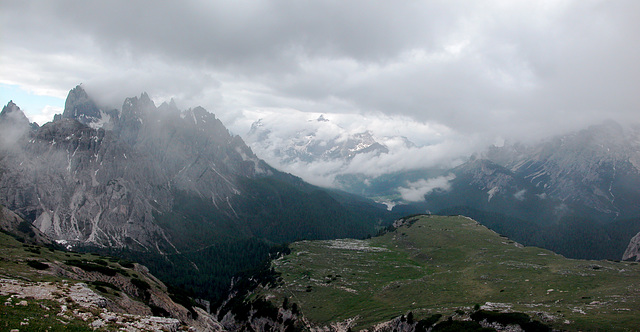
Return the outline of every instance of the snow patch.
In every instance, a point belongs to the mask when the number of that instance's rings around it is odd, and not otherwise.
[[[487,192],[488,196],[488,202],[492,201],[491,200],[495,195],[495,194],[499,192],[499,188],[497,187],[493,187]]]
[[[94,129],[98,129],[102,128],[111,121],[111,117],[107,114],[100,110],[100,118],[92,118],[95,120],[88,123],[89,126]]]
[[[336,249],[351,250],[355,251],[372,252],[384,252],[389,251],[389,249],[378,247],[374,247],[370,246],[368,242],[364,240],[348,239],[339,239],[328,241],[329,248]]]

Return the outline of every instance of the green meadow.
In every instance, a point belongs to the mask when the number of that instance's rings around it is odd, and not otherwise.
[[[640,266],[634,262],[592,261],[568,259],[545,249],[523,246],[490,230],[471,219],[459,216],[419,216],[406,219],[403,225],[378,237],[364,240],[301,241],[291,245],[292,253],[271,263],[283,279],[282,284],[274,288],[262,289],[259,294],[279,305],[286,297],[290,303],[294,303],[312,324],[324,325],[356,318],[354,329],[363,329],[410,312],[417,320],[437,314],[462,320],[476,309],[526,313],[534,319],[562,330],[594,330],[621,331],[636,330],[640,325]]]

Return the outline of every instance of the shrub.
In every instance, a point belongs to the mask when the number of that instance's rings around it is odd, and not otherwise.
[[[44,270],[49,268],[49,265],[41,262],[40,261],[30,260],[31,261],[27,261],[27,265],[38,270]]]
[[[98,264],[104,266],[108,266],[108,262],[104,260],[100,259],[96,259],[98,260],[94,260],[93,263]]]
[[[85,271],[90,272],[98,272],[110,276],[115,276],[119,272],[125,272],[118,269],[111,268],[106,266],[99,265],[94,263],[81,260],[74,259],[72,260],[67,260],[66,263],[67,265],[79,267]]]
[[[23,221],[19,223],[17,227],[17,230],[23,233],[27,234],[31,237],[35,236],[35,234],[32,228],[30,223],[26,221]]]
[[[120,291],[120,288],[115,285],[111,283],[100,281],[93,281],[90,283],[96,286],[107,287],[117,291]]]
[[[150,310],[151,308],[152,314],[153,316],[168,317],[170,317],[170,313],[168,311],[161,307],[151,304],[149,304]]]
[[[108,293],[107,289],[101,286],[96,286],[96,290],[98,290],[100,292],[104,293]]]
[[[134,263],[129,261],[120,261],[119,263],[122,267],[132,269],[134,268]]]
[[[132,284],[137,287],[143,291],[145,291],[151,288],[151,286],[145,281],[135,277],[131,279]]]
[[[419,320],[415,328],[416,332],[424,332],[426,331],[439,321],[442,316],[441,314],[435,314],[425,319]]]

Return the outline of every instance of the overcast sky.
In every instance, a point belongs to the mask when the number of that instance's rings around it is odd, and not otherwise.
[[[420,126],[445,128],[443,132],[487,138],[528,139],[575,129],[610,118],[623,123],[640,119],[640,0],[474,1],[374,1],[370,0],[266,1],[47,1],[3,0],[0,4],[0,81],[4,106],[10,94],[20,95],[24,102],[16,101],[34,120],[48,119],[63,106],[67,92],[79,83],[102,102],[120,107],[124,98],[146,91],[158,103],[173,97],[181,109],[200,105],[219,116],[234,133],[243,135],[262,112],[286,114],[290,111],[386,118],[385,129],[415,121]],[[413,133],[419,144],[433,139]]]

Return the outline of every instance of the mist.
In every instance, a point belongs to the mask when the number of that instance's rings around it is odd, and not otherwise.
[[[318,177],[324,167],[332,174],[377,169],[389,171],[415,168],[414,164],[451,163],[478,146],[498,141],[530,141],[578,130],[611,118],[620,123],[637,122],[640,45],[640,2],[628,1],[440,1],[419,2],[339,1],[307,2],[262,1],[225,3],[193,1],[162,3],[151,1],[125,1],[91,2],[67,0],[34,5],[21,1],[3,1],[0,7],[1,48],[0,57],[0,82],[37,94],[63,98],[70,88],[80,83],[104,108],[119,108],[123,98],[147,92],[155,102],[174,99],[180,109],[202,106],[217,116],[232,132],[245,138],[255,120],[277,115],[273,130],[287,136],[287,129],[302,125],[294,120],[299,113],[335,119],[348,133],[370,131],[380,138],[404,135],[417,146],[413,148],[394,148],[387,154],[355,158],[347,163],[312,166],[300,161],[288,166],[287,171],[306,170],[308,178]],[[277,167],[277,160],[253,145],[255,152]],[[44,106],[38,120],[51,115],[51,109]]]

